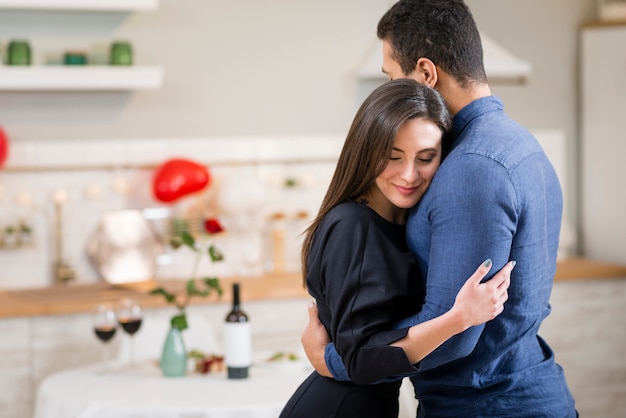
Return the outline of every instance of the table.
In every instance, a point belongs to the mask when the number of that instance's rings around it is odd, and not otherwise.
[[[43,380],[38,389],[34,418],[238,418],[276,418],[291,395],[312,370],[307,361],[290,361],[271,362],[263,361],[251,367],[249,379],[229,380],[224,373],[206,374],[191,373],[184,377],[168,378],[162,376],[159,369],[153,363],[145,362],[130,368],[122,368],[107,375],[102,374],[102,365],[95,365],[62,371],[49,376]]]

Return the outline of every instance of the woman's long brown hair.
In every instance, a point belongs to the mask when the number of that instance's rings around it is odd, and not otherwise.
[[[356,114],[341,151],[334,174],[317,215],[305,232],[305,236],[301,252],[302,271],[305,285],[308,268],[308,258],[315,233],[322,220],[331,209],[340,203],[356,198],[368,190],[388,164],[397,131],[408,119],[423,118],[433,122],[444,132],[450,128],[451,123],[448,111],[439,93],[429,87],[422,85],[411,79],[399,79],[385,83],[374,90],[365,100]]]

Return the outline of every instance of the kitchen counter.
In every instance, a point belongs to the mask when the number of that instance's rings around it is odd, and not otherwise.
[[[185,281],[170,280],[168,281],[149,281],[123,285],[113,285],[102,283],[80,285],[76,284],[60,285],[39,289],[0,292],[0,318],[39,316],[91,312],[98,303],[115,303],[124,298],[134,298],[144,307],[162,307],[167,306],[162,296],[148,294],[151,289],[162,286],[171,291],[180,291],[185,287]],[[220,283],[224,293],[220,300],[216,295],[205,298],[193,298],[190,304],[203,304],[220,302],[231,303],[232,282],[241,282],[242,300],[265,300],[309,297],[302,285],[300,273],[276,273],[258,277],[221,278]],[[573,258],[558,262],[555,280],[577,280],[595,278],[626,277],[626,266],[610,264],[578,258]]]
[[[123,285],[113,285],[106,283],[57,285],[46,288],[10,291],[0,291],[0,318],[23,317],[91,312],[99,303],[116,303],[125,298],[135,299],[145,308],[168,306],[162,296],[149,294],[150,290],[159,287],[165,287],[168,291],[179,292],[184,290],[186,280],[160,280],[140,282]],[[302,285],[301,273],[276,273],[271,275],[248,277],[232,277],[220,279],[220,284],[224,292],[220,299],[216,294],[205,298],[193,297],[190,304],[204,304],[220,302],[229,304],[231,301],[232,283],[237,282],[241,283],[241,298],[245,301],[269,299],[279,299],[308,297]]]

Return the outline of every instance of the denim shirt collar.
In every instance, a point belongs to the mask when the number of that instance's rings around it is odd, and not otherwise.
[[[463,131],[472,120],[481,115],[489,112],[496,111],[500,112],[504,110],[504,106],[501,100],[496,96],[491,95],[477,99],[462,108],[452,119],[453,125],[452,129],[447,138],[450,143],[450,150],[454,149],[460,142],[459,138],[460,138]]]

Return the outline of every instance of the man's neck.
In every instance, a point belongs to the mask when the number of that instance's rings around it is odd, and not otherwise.
[[[438,74],[438,80],[435,88],[440,92],[446,103],[452,117],[453,116],[470,103],[478,99],[492,95],[489,85],[485,83],[475,84],[469,87],[463,87],[459,85],[457,81],[444,72],[439,71]]]

